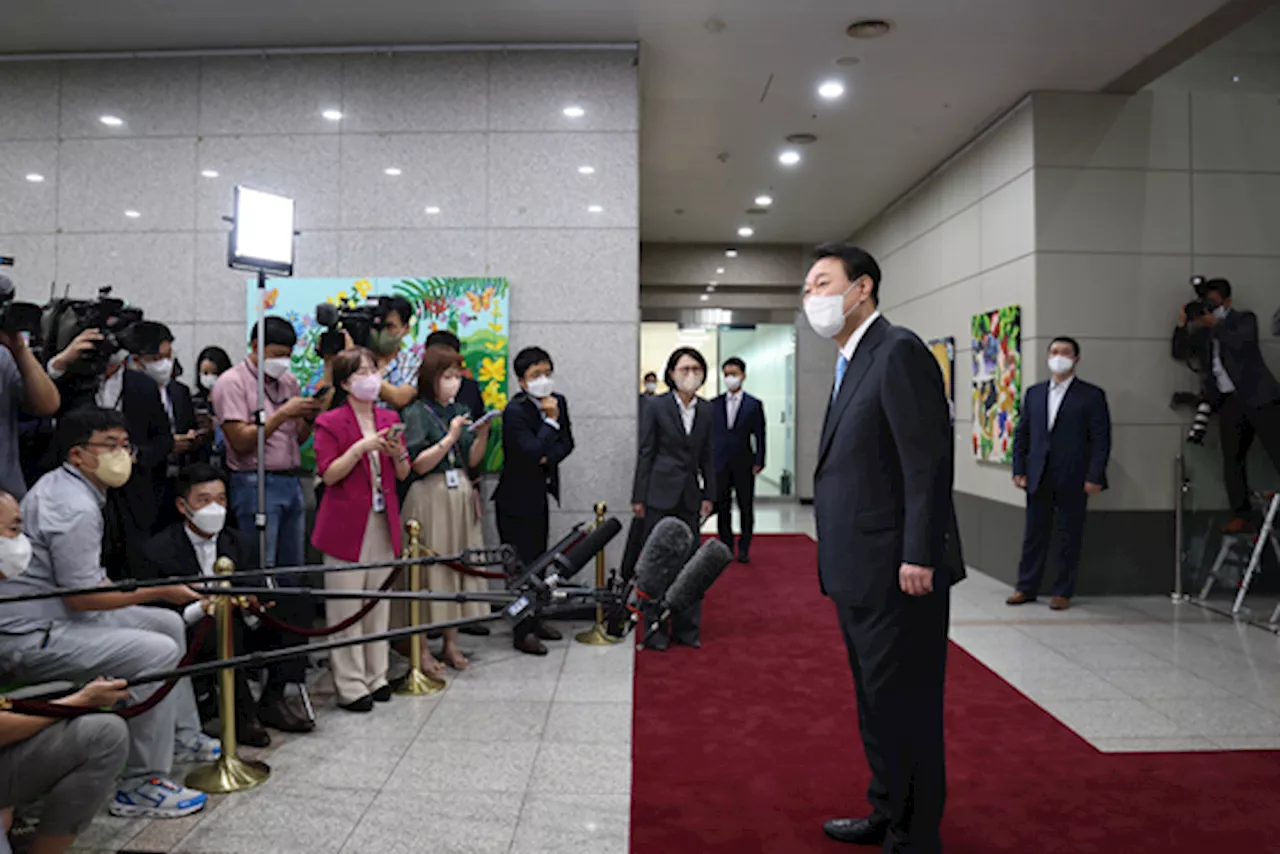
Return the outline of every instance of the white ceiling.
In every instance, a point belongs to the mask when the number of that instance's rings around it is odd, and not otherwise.
[[[1223,0],[699,0],[186,0],[10,0],[0,32],[0,53],[463,42],[640,42],[642,62],[642,233],[644,240],[738,242],[736,228],[750,221],[760,242],[811,241],[850,234],[1028,90],[1098,90],[1223,4]],[[846,25],[861,17],[889,17],[897,26],[887,38],[856,42],[845,35]],[[784,170],[775,160],[787,133],[817,133],[800,166]],[[819,80],[842,77],[849,91],[837,104],[820,103],[814,91]],[[767,216],[749,217],[743,212],[762,190],[777,200]],[[862,61],[852,68],[837,67],[834,60],[851,54]],[[703,25],[714,16],[727,26],[716,35]]]
[[[1277,4],[1153,83],[1149,88],[1160,90],[1280,94],[1280,4]]]

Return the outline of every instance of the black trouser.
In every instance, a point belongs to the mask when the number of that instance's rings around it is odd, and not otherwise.
[[[652,640],[659,645],[664,645],[673,640],[678,644],[693,645],[700,641],[702,603],[700,601],[688,609],[672,616],[670,627],[663,623],[646,641]],[[681,507],[664,510],[646,506],[644,520],[644,539],[646,540],[660,521],[665,518],[672,517],[679,519],[689,526],[694,535],[690,557],[699,545],[699,505],[693,508]]]
[[[1057,529],[1061,539],[1061,566],[1051,594],[1069,598],[1074,595],[1082,546],[1088,499],[1083,484],[1056,487],[1043,480],[1033,495],[1028,493],[1022,554],[1016,589],[1032,597],[1038,594],[1051,543],[1056,512]]]
[[[548,549],[549,525],[548,515],[545,509],[540,516],[524,516],[511,513],[499,505],[497,509],[497,521],[500,539],[503,543],[513,546],[521,563],[526,567],[532,565]],[[518,644],[530,634],[536,632],[539,622],[537,618],[531,617],[523,620],[513,627],[514,640]]]
[[[1246,464],[1249,451],[1256,434],[1277,472],[1280,472],[1280,402],[1274,402],[1260,408],[1247,407],[1236,393],[1223,396],[1218,411],[1223,457],[1224,478],[1229,500],[1236,514],[1247,514],[1251,509]]]
[[[754,459],[749,456],[732,464],[727,468],[716,473],[717,494],[718,534],[721,541],[733,552],[734,548],[734,537],[732,527],[732,509],[731,490],[735,493],[740,513],[741,532],[738,544],[738,553],[743,556],[749,553],[754,524],[754,512],[753,508],[755,487]]]
[[[872,775],[868,793],[875,821],[887,821],[890,830],[883,851],[904,854],[936,854],[941,851],[939,828],[946,797],[943,703],[949,609],[949,587],[922,597],[909,597],[894,586],[886,605],[876,608],[836,605],[855,685],[860,733]]]
[[[283,648],[278,632],[263,623],[252,629],[245,625],[244,620],[238,615],[232,622],[234,634],[234,650],[237,655],[262,652]],[[236,719],[237,727],[257,726],[257,704],[250,693],[246,669],[238,668],[234,670],[235,683]],[[218,641],[216,628],[211,628],[206,635],[196,661],[211,661],[218,659]],[[273,664],[263,690],[262,703],[267,704],[282,697],[284,683],[275,675]],[[194,678],[197,698],[208,692],[216,699],[219,682],[219,674],[211,674]],[[296,670],[296,674],[305,674],[305,658],[300,658],[297,665],[290,663]],[[188,629],[188,641],[194,640],[194,629]],[[287,681],[302,682],[302,675],[298,676]]]

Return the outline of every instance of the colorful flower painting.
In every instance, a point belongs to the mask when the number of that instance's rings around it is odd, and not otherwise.
[[[980,460],[1001,463],[1011,463],[1014,430],[1018,416],[1021,396],[1021,314],[1019,305],[993,311],[972,317],[973,430],[972,437],[974,456]]]
[[[415,383],[426,340],[432,331],[449,330],[459,337],[468,373],[479,383],[486,408],[503,409],[508,402],[509,286],[505,278],[389,277],[356,278],[298,278],[274,280],[267,297],[267,313],[287,318],[299,336],[291,366],[305,392],[314,390],[323,374],[323,364],[315,348],[324,329],[315,321],[316,307],[325,303],[342,308],[360,306],[369,296],[401,296],[408,300],[416,312],[400,352],[387,364],[383,375],[394,385]],[[494,423],[483,469],[500,472],[502,464],[501,420]],[[252,326],[257,317],[257,280],[249,280],[247,287],[248,325]]]
[[[948,403],[950,415],[953,424],[955,419],[955,391],[954,382],[955,340],[952,336],[930,340],[927,345],[937,361],[942,374],[944,389]]]

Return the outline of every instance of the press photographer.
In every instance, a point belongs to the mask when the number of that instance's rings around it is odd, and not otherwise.
[[[1233,310],[1230,284],[1226,279],[1192,279],[1197,298],[1183,307],[1172,338],[1172,357],[1185,362],[1201,375],[1202,399],[1218,414],[1223,454],[1224,479],[1234,516],[1225,529],[1229,534],[1247,531],[1253,524],[1246,470],[1247,455],[1256,434],[1276,469],[1280,472],[1280,385],[1263,360],[1259,342],[1258,318],[1253,312]]]
[[[38,306],[16,302],[13,281],[7,276],[0,273],[0,490],[21,499],[27,490],[21,463],[19,417],[21,413],[36,418],[46,418],[55,414],[60,406],[60,396],[57,388],[27,344],[23,333],[34,333],[38,329],[40,314]],[[0,265],[12,266],[12,258],[0,258]]]
[[[397,296],[371,296],[362,306],[338,308],[326,303],[316,306],[316,321],[327,329],[318,342],[319,355],[327,362],[332,356],[353,345],[371,350],[377,359],[377,367],[383,379],[380,401],[398,412],[417,398],[417,374],[420,358],[402,350],[402,344],[413,318],[413,307],[407,299]]]

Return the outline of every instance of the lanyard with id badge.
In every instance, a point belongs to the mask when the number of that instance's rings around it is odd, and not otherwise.
[[[461,468],[457,454],[457,447],[456,443],[448,450],[448,455],[451,465],[444,473],[446,486],[450,489],[459,489],[461,484]],[[423,406],[442,431],[442,439],[448,435],[448,429],[430,405],[424,402]]]

